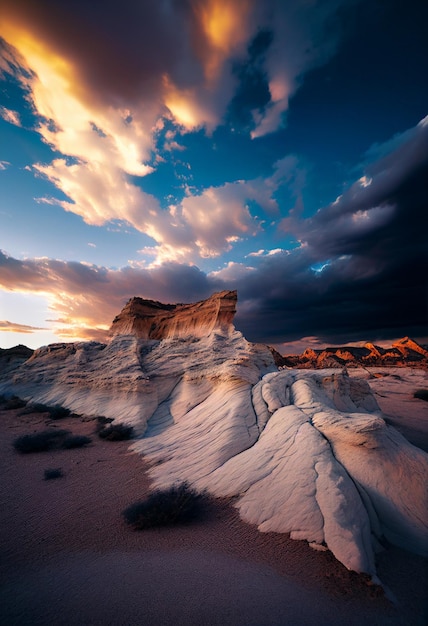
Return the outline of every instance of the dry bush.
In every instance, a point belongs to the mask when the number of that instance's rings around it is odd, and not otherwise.
[[[27,453],[40,452],[50,450],[58,446],[65,437],[70,434],[68,430],[46,430],[37,433],[29,434],[18,437],[13,443],[15,449],[22,453]]]
[[[132,504],[123,511],[125,521],[136,530],[140,530],[155,527],[179,524],[188,523],[200,517],[208,500],[208,496],[204,493],[200,493],[193,489],[186,483],[182,483],[165,490],[158,490],[153,492],[146,500]]]
[[[414,398],[415,398],[423,400],[428,401],[428,389],[417,389],[414,393]]]

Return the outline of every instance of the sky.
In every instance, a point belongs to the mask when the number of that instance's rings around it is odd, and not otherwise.
[[[112,319],[133,295],[165,302],[195,302],[227,288],[239,291],[235,324],[248,340],[268,343],[283,352],[365,341],[389,344],[403,335],[428,342],[428,181],[428,4],[421,0],[128,0],[114,1],[0,0],[0,348],[23,344],[33,348],[55,342],[89,340],[105,341]]]

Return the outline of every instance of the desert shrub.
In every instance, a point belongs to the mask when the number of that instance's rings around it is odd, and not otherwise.
[[[104,425],[109,424],[114,421],[114,418],[110,418],[103,416],[97,416],[98,427],[101,428],[102,428]]]
[[[44,471],[44,479],[46,480],[50,480],[59,478],[64,476],[63,472],[62,472],[61,468],[49,468]]]
[[[414,398],[417,398],[423,400],[428,401],[428,389],[417,389],[414,393]]]
[[[4,407],[2,407],[6,410],[8,410],[19,409],[25,407],[27,403],[26,401],[15,395],[7,399],[5,399]]]
[[[103,430],[106,426],[107,425],[111,424],[114,420],[114,418],[108,418],[104,416],[97,416],[96,419],[96,427],[95,432],[98,433]]]
[[[25,407],[20,413],[20,415],[23,415],[31,413],[49,413],[50,418],[55,420],[64,418],[71,415],[70,409],[64,407],[60,405],[49,405],[42,403],[28,403]]]
[[[27,404],[20,413],[20,415],[23,415],[33,413],[40,413],[49,412],[49,406],[41,403],[27,403]]]
[[[49,415],[50,413],[50,418],[54,420],[61,419],[70,416],[71,411],[67,408],[60,405],[56,405],[48,407]]]
[[[69,449],[82,447],[92,442],[91,438],[83,435],[69,435],[61,442],[61,447],[65,449]]]
[[[165,490],[158,490],[153,492],[146,500],[132,504],[122,512],[126,522],[136,530],[140,530],[155,527],[187,523],[196,519],[200,516],[207,501],[207,497],[205,493],[199,493],[193,489],[186,483],[182,483]]]
[[[40,452],[49,450],[58,445],[58,442],[68,435],[70,431],[62,430],[47,430],[36,433],[21,436],[16,439],[13,444],[16,450],[22,453]]]
[[[134,434],[134,430],[132,426],[124,424],[111,424],[111,425],[102,427],[97,430],[99,438],[105,439],[109,441],[116,441],[127,440],[132,438]]]

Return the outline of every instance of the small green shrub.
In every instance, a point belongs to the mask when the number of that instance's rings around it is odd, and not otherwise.
[[[13,444],[16,450],[22,453],[29,453],[47,451],[57,446],[59,441],[60,441],[70,433],[66,430],[47,430],[36,433],[21,436],[16,439]]]
[[[100,438],[105,439],[109,441],[118,441],[127,440],[131,439],[134,435],[134,430],[132,426],[124,424],[111,424],[111,425],[99,428],[97,431]]]
[[[428,401],[428,389],[417,389],[414,393],[414,398],[417,398],[423,400]]]
[[[68,435],[62,442],[61,447],[65,449],[70,449],[82,447],[92,442],[91,438],[83,435]]]
[[[201,514],[207,501],[207,497],[205,493],[200,493],[189,487],[187,483],[183,483],[177,486],[173,486],[166,490],[159,490],[155,491],[144,501],[135,503],[126,508],[123,513],[126,522],[136,530],[140,530],[155,527],[179,524],[188,523],[198,518]]]
[[[46,480],[50,480],[59,478],[64,476],[63,472],[62,472],[61,468],[49,468],[44,471],[44,479]]]

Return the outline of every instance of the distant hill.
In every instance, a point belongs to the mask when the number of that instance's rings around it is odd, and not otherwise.
[[[0,372],[5,373],[10,371],[14,369],[20,365],[31,357],[34,351],[26,346],[21,344],[20,344],[11,348],[5,349],[0,348]]]
[[[271,349],[277,367],[287,367],[305,369],[316,369],[366,366],[393,367],[404,367],[408,366],[428,368],[428,350],[410,338],[406,337],[393,343],[391,347],[384,348],[368,342],[362,347],[351,346],[326,348],[321,350],[315,350],[308,348],[300,355],[292,355],[282,356],[276,350]]]

